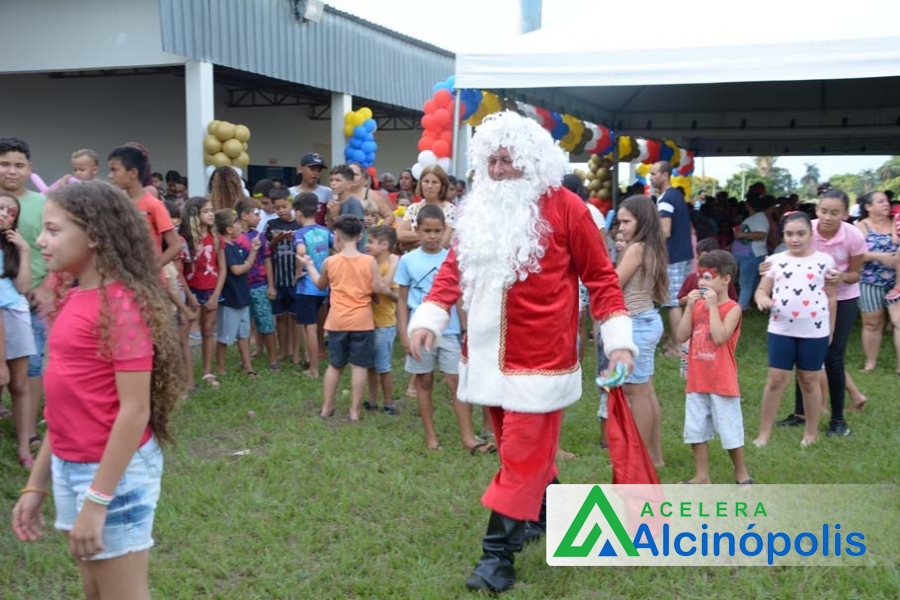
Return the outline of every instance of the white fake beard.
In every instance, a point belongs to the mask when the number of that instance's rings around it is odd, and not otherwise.
[[[549,224],[541,217],[539,199],[545,191],[540,184],[524,177],[519,179],[499,181],[487,179],[479,182],[464,199],[456,226],[457,244],[456,248],[461,276],[460,283],[465,308],[469,308],[474,287],[480,285],[508,287],[518,280],[524,280],[528,274],[540,271],[539,261],[544,255],[543,237],[550,232]]]

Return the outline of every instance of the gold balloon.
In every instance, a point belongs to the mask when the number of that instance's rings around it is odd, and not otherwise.
[[[221,121],[217,120],[213,120],[208,124],[207,129],[208,134],[213,135],[215,135],[216,130],[221,122]]]
[[[204,151],[209,154],[212,155],[222,150],[222,142],[217,139],[214,135],[206,135],[203,142]]]
[[[597,197],[604,200],[612,198],[611,197],[611,195],[610,190],[604,188],[604,189],[599,190],[597,193]]]
[[[242,149],[245,153],[247,151],[248,147],[248,146],[247,142],[243,142],[242,145]]]
[[[248,165],[250,161],[249,155],[245,152],[241,152],[241,154],[236,158],[232,160],[232,165],[242,169]]]
[[[242,142],[248,142],[250,138],[251,134],[249,128],[244,125],[236,125],[235,130],[234,136],[238,141]]]
[[[217,167],[231,166],[231,160],[224,152],[220,152],[213,155],[212,160],[212,164]]]
[[[222,144],[222,150],[229,158],[234,159],[238,158],[243,151],[242,144],[237,138],[233,138],[226,141]]]
[[[203,158],[205,166],[206,165],[213,165],[214,163],[214,156],[215,155],[204,152]]]
[[[215,137],[221,141],[224,142],[234,137],[235,131],[235,126],[228,122],[220,122],[214,133]]]

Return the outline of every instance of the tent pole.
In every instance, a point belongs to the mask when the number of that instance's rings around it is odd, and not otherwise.
[[[615,211],[618,209],[619,199],[620,194],[619,191],[619,161],[618,142],[616,141],[613,145],[612,184],[612,192],[613,206],[612,210]]]
[[[460,125],[460,106],[461,90],[456,88],[455,98],[453,120],[452,154],[451,163],[451,174],[455,174],[459,172],[457,161],[458,159],[458,141]]]

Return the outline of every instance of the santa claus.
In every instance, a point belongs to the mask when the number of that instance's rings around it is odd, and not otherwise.
[[[482,544],[484,553],[466,582],[470,589],[500,592],[515,584],[514,557],[528,538],[538,537],[546,527],[546,486],[557,481],[556,454],[563,409],[580,399],[583,378],[576,350],[579,276],[590,292],[592,314],[601,324],[600,331],[611,369],[621,362],[630,371],[637,349],[633,343],[631,325],[615,272],[582,199],[560,186],[568,159],[546,131],[535,122],[510,111],[485,119],[470,142],[470,157],[475,170],[472,188],[461,206],[454,244],[423,304],[417,310],[409,323],[410,353],[418,359],[421,348],[432,348],[449,321],[449,310],[461,296],[468,316],[468,334],[459,371],[459,400],[489,407],[500,457],[500,468],[481,499],[492,512]]]

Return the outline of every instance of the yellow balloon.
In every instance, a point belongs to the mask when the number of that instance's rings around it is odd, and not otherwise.
[[[651,165],[642,163],[636,167],[635,172],[645,178],[649,173],[651,169]]]
[[[208,135],[204,137],[203,146],[205,152],[211,155],[221,151],[222,147],[222,142],[217,138],[213,135]]]
[[[248,146],[247,142],[243,142],[242,145],[242,150],[246,152],[248,148]]]
[[[368,107],[362,107],[356,112],[361,115],[364,121],[373,118],[373,114],[372,110]]]
[[[219,140],[223,142],[230,139],[234,137],[235,131],[235,126],[228,122],[220,122],[214,134]]]
[[[362,111],[357,111],[354,113],[353,122],[354,126],[359,126],[363,125],[364,121],[366,120],[363,116],[363,115],[359,113]]]
[[[251,134],[249,128],[244,125],[236,125],[234,137],[241,142],[248,142],[250,138]]]
[[[212,160],[212,164],[217,167],[231,166],[231,160],[224,152],[220,152],[213,155]]]
[[[232,159],[232,165],[242,169],[248,165],[250,161],[249,155],[245,152],[241,152],[241,154],[236,158]]]
[[[633,147],[631,138],[627,136],[621,136],[618,140],[618,150],[620,159],[631,154]]]
[[[233,138],[226,141],[222,144],[222,150],[229,158],[234,159],[240,156],[243,151],[242,144],[237,138]]]
[[[203,160],[205,165],[213,165],[214,163],[214,158],[213,154],[211,154],[204,152]]]
[[[353,137],[354,133],[354,128],[355,128],[353,124],[347,123],[349,124],[345,124],[343,131],[345,137],[349,138]]]
[[[216,130],[221,122],[221,121],[217,120],[214,120],[210,121],[207,127],[207,132],[211,135],[215,135]]]
[[[352,125],[352,121],[354,113],[354,111],[350,111],[345,114],[344,120],[345,118],[345,124],[350,125]]]

